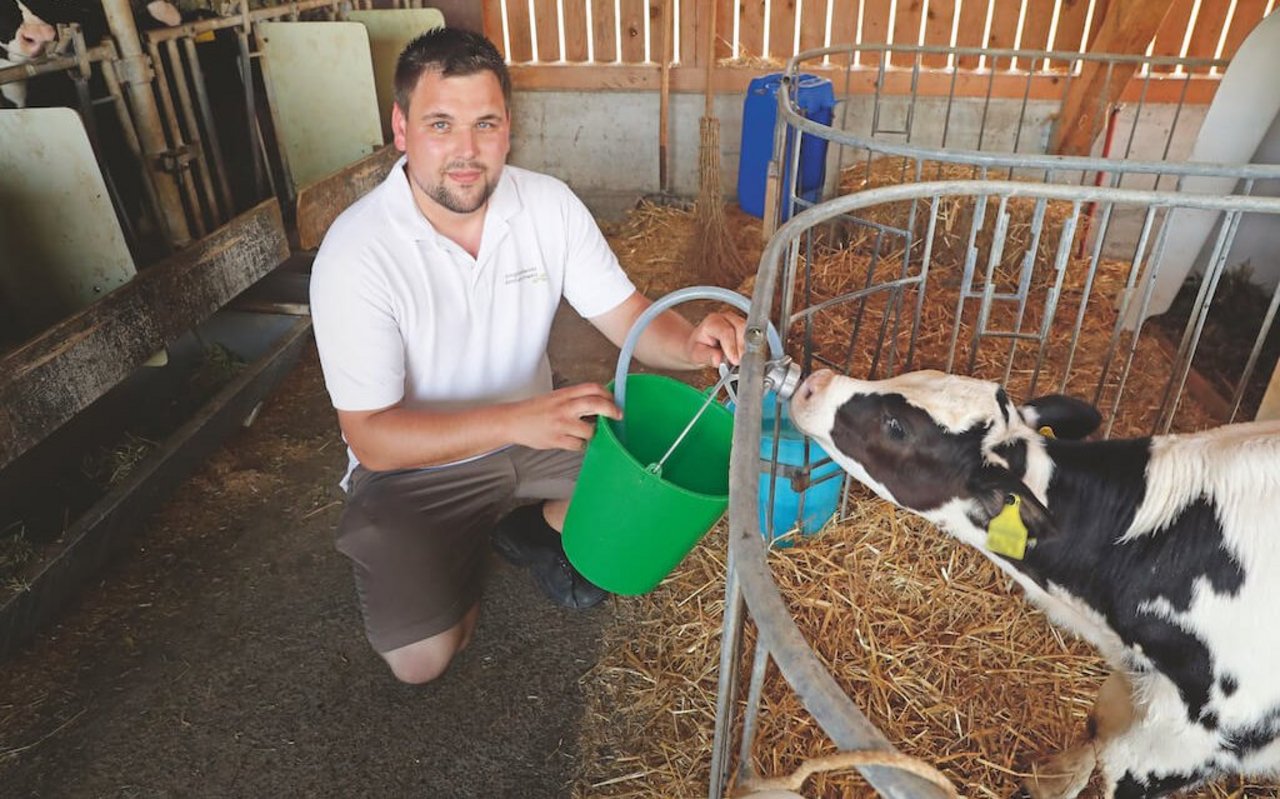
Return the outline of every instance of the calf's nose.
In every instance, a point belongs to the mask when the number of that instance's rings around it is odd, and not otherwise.
[[[830,369],[821,369],[811,374],[801,385],[797,391],[797,397],[804,401],[808,401],[823,391],[830,383],[835,375]]]
[[[27,57],[34,58],[42,54],[47,44],[53,42],[56,38],[56,31],[53,26],[38,20],[27,20],[19,27],[16,38],[19,51]]]

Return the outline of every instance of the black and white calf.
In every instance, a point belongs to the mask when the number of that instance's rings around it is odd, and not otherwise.
[[[1041,765],[1024,787],[1033,797],[1073,797],[1084,788],[1096,764],[1101,769],[1108,797],[1157,797],[1228,772],[1270,777],[1280,771],[1280,459],[1280,423],[1237,424],[1195,434],[1094,442],[1078,441],[1097,427],[1098,415],[1091,407],[1064,397],[1048,397],[1018,408],[996,383],[935,372],[919,372],[867,383],[820,370],[801,384],[790,404],[796,427],[818,440],[840,465],[884,499],[917,513],[981,552],[1013,578],[1053,621],[1096,645],[1114,670],[1101,691],[1091,719],[1089,740]],[[1040,434],[1044,424],[1055,430],[1056,440]]]
[[[0,68],[19,65],[40,57],[57,38],[55,28],[36,16],[25,6],[15,0],[0,0]],[[24,80],[0,84],[0,107],[23,107],[26,103],[26,85]]]

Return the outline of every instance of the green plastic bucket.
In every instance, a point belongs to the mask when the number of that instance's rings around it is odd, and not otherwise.
[[[660,461],[707,400],[707,395],[677,380],[660,375],[634,374],[626,376],[626,400],[623,422],[599,416],[596,431],[588,447],[564,525],[563,546],[572,565],[591,582],[615,594],[640,595],[656,587],[716,523],[727,509],[729,464],[733,422],[732,412],[713,400],[663,464],[660,476],[647,467]]]

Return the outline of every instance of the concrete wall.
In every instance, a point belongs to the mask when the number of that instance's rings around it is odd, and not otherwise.
[[[658,191],[659,97],[651,92],[568,92],[528,91],[515,94],[511,163],[556,175],[571,185],[595,212],[609,219],[632,205],[642,195]],[[941,147],[944,138],[949,148],[998,151],[1044,152],[1057,110],[1056,102],[1028,102],[1024,115],[1021,100],[992,100],[984,115],[982,100],[956,99],[947,122],[947,98],[919,98],[911,116],[911,144]],[[1132,106],[1125,106],[1118,117],[1111,154],[1144,160],[1183,160],[1189,155],[1205,113],[1201,107],[1146,106],[1141,123],[1135,130]],[[692,198],[698,191],[700,120],[704,111],[703,95],[676,94],[671,97],[671,126],[669,132],[669,164],[673,193]],[[741,143],[744,96],[725,94],[716,97],[716,113],[720,123],[720,156],[723,192],[729,199],[735,196]],[[875,109],[873,96],[858,96],[836,108],[836,125],[862,135],[870,134]],[[884,98],[880,104],[879,128],[884,139],[906,143],[906,135],[883,132],[906,129],[909,98]],[[1131,188],[1153,188],[1152,178],[1129,178],[1122,185]],[[834,165],[840,156],[833,148],[830,154]],[[1162,187],[1173,188],[1168,178]]]
[[[565,180],[596,213],[611,219],[635,204],[642,195],[659,191],[659,96],[649,92],[518,92],[514,99],[511,163],[548,173]],[[699,127],[705,106],[703,95],[673,95],[670,102],[669,165],[673,193],[691,198],[698,192]],[[716,99],[716,114],[720,121],[722,187],[727,194],[735,190],[741,134],[742,98],[723,94]]]

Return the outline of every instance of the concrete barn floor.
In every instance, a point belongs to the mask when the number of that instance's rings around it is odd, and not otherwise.
[[[602,630],[614,620],[610,602],[584,613],[561,610],[542,597],[528,574],[495,559],[474,643],[439,682],[418,688],[398,684],[364,641],[348,564],[331,546],[342,493],[336,488],[345,457],[311,342],[297,365],[269,397],[254,426],[238,432],[133,535],[131,547],[48,630],[0,667],[0,795],[7,797],[567,797],[579,754],[575,737],[585,707],[578,679],[597,659]],[[553,333],[552,364],[563,380],[607,382],[616,363],[617,349],[571,312],[562,312]]]

